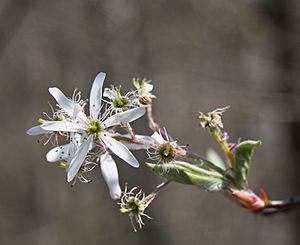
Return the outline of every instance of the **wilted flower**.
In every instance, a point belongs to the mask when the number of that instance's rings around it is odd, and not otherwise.
[[[120,212],[123,213],[127,213],[130,219],[132,225],[135,232],[137,232],[136,225],[140,229],[144,226],[143,219],[142,221],[142,216],[152,219],[151,217],[146,214],[145,215],[145,211],[148,206],[154,199],[156,195],[155,193],[152,193],[146,197],[144,192],[139,188],[135,187],[128,191],[126,183],[124,192],[122,192],[121,202],[119,203],[120,207]]]
[[[140,84],[139,82],[140,78],[133,78],[133,84],[137,90],[136,91],[135,95],[139,104],[145,106],[151,104],[153,98],[155,98],[157,97],[150,92],[153,90],[153,85],[151,84],[151,80],[148,80],[144,78],[141,82]]]
[[[219,128],[223,128],[223,124],[221,116],[228,108],[229,110],[229,106],[222,108],[218,108],[211,112],[207,113],[207,115],[201,112],[199,112],[199,116],[198,117],[201,121],[200,120],[200,125],[204,128],[208,128],[213,129],[219,127]]]

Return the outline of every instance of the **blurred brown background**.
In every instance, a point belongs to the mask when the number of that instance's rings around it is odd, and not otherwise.
[[[224,115],[225,127],[234,142],[240,137],[244,139],[261,139],[264,143],[256,152],[251,172],[251,185],[255,191],[262,186],[273,199],[300,194],[300,141],[299,34],[300,2],[295,0],[235,0],[231,1],[213,0],[157,0],[153,1],[123,0],[74,0],[70,1],[2,0],[0,4],[0,98],[1,104],[0,143],[1,165],[0,192],[0,244],[19,244],[164,244],[299,244],[300,210],[267,217],[253,214],[241,208],[220,194],[206,193],[195,187],[171,184],[146,211],[154,220],[145,220],[147,226],[141,232],[134,233],[127,217],[119,213],[117,205],[110,200],[104,181],[97,170],[90,177],[95,180],[89,185],[78,184],[73,189],[65,182],[65,172],[46,162],[45,157],[48,148],[36,143],[37,138],[25,136],[25,130],[34,125],[43,111],[50,111],[46,101],[53,101],[47,91],[48,86],[57,86],[70,96],[76,87],[82,90],[84,97],[88,96],[91,83],[97,72],[104,71],[108,74],[105,85],[121,83],[126,88],[130,88],[130,79],[134,76],[148,77],[153,80],[158,98],[155,102],[155,117],[182,144],[190,144],[190,149],[204,154],[208,147],[217,147],[209,134],[197,126],[196,114],[200,110],[205,112],[221,106],[231,105],[231,109]],[[127,181],[132,185],[141,185],[148,193],[161,180],[143,166],[136,171],[119,160],[118,165],[122,183]],[[151,133],[145,127],[145,119],[136,124],[140,133]],[[136,154],[142,162],[146,160],[146,155],[141,152]]]

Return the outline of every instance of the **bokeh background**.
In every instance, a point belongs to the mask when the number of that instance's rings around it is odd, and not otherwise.
[[[49,148],[36,143],[37,138],[26,136],[25,130],[35,124],[43,111],[50,111],[46,101],[54,102],[46,90],[50,86],[57,86],[70,96],[76,87],[83,91],[83,97],[88,97],[91,82],[98,71],[107,72],[106,85],[122,83],[124,90],[129,89],[131,78],[135,76],[146,77],[154,81],[157,98],[154,103],[156,120],[182,144],[189,144],[191,150],[204,154],[209,147],[218,147],[209,134],[197,126],[196,114],[200,110],[206,112],[220,106],[232,105],[224,117],[226,130],[230,133],[231,140],[244,139],[261,139],[264,143],[256,152],[251,172],[251,185],[255,191],[263,187],[271,198],[277,199],[300,194],[300,115],[299,60],[300,42],[299,33],[300,3],[296,0],[235,0],[231,1],[215,0],[157,0],[151,1],[125,0],[62,0],[58,1],[34,0],[0,0],[0,100],[1,104],[0,137],[1,170],[0,185],[0,244],[44,244],[42,245],[69,244],[230,244],[299,244],[300,210],[269,216],[262,216],[248,212],[220,194],[206,193],[195,187],[173,184],[167,187],[151,205],[147,212],[154,220],[145,220],[147,226],[141,232],[134,233],[127,217],[118,213],[118,206],[109,197],[106,186],[98,171],[94,171],[90,176],[94,181],[88,185],[79,184],[72,188],[66,183],[64,171],[46,162],[45,154]],[[136,171],[120,160],[118,164],[121,182],[142,186],[147,193],[162,180],[142,166]],[[146,127],[146,120],[142,119],[135,124],[138,132],[151,134]],[[139,151],[138,156],[141,162],[145,161],[146,155]]]

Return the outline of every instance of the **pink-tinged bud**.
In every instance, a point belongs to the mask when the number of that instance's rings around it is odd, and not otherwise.
[[[221,139],[224,141],[230,140],[229,139],[229,134],[227,132],[223,132],[222,135]]]
[[[265,208],[266,203],[263,199],[258,196],[253,192],[250,190],[246,190],[248,191],[243,190],[229,189],[228,191],[229,195],[230,195],[236,200],[244,207],[250,210],[255,211],[259,211]]]
[[[231,152],[234,151],[237,145],[236,143],[229,143],[228,145]]]

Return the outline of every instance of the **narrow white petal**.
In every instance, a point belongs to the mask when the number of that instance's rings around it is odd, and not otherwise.
[[[76,120],[80,120],[79,121],[84,123],[87,119],[87,118],[82,108],[79,104],[75,104],[74,109],[74,110],[73,114],[72,119]]]
[[[102,93],[102,89],[104,81],[106,74],[102,72],[100,72],[96,77],[93,83],[90,94],[90,115],[93,119],[97,118],[100,112],[101,107]]]
[[[128,148],[130,150],[147,150],[148,148],[148,146],[146,145],[140,144],[130,143],[123,141],[122,140],[122,144]]]
[[[105,128],[116,125],[121,124],[123,124],[131,122],[139,118],[144,115],[146,111],[144,107],[140,107],[138,108],[130,109],[130,110],[123,112],[115,114],[108,118],[103,122],[103,124]]]
[[[78,150],[82,143],[82,139],[83,137],[78,133],[71,132],[70,135],[70,143],[69,152],[68,156],[67,161],[70,165],[70,163],[72,160],[74,156],[76,151]],[[92,147],[92,144],[91,145]]]
[[[108,152],[106,152],[100,156],[100,166],[102,175],[109,189],[109,191],[111,198],[115,200],[120,198],[121,194],[121,189],[119,183],[118,170],[115,162],[111,156]]]
[[[139,163],[137,160],[129,150],[128,148],[118,141],[104,134],[101,134],[101,139],[106,146],[116,155],[125,161],[130,165],[135,168],[139,167]]]
[[[80,105],[75,103],[64,95],[61,90],[55,87],[48,89],[50,94],[52,95],[62,109],[71,117],[75,119],[79,118],[82,122],[83,121],[87,118],[86,117]]]
[[[161,144],[165,143],[165,141],[161,135],[158,133],[156,132],[151,136],[157,143]]]
[[[41,126],[42,129],[48,131],[53,131],[70,132],[76,132],[80,130],[83,130],[83,127],[76,123],[67,121],[45,121]]]
[[[70,144],[64,144],[66,145],[59,146],[52,149],[46,154],[46,158],[48,162],[56,162],[61,160],[65,160],[66,161],[68,159],[69,155],[68,156],[69,152]]]
[[[69,114],[69,116],[73,116],[75,105],[75,103],[71,100],[66,97],[61,90],[55,87],[48,89],[50,94],[52,95],[57,102],[61,108]]]
[[[90,135],[86,141],[81,144],[77,151],[76,151],[74,156],[70,163],[69,167],[67,169],[67,181],[70,182],[72,181],[78,172],[88,153],[93,137]]]
[[[41,125],[36,125],[38,126],[35,126],[27,130],[26,133],[29,135],[39,135],[47,133],[47,131],[42,128]]]
[[[103,97],[106,97],[113,101],[115,98],[114,91],[113,93],[112,89],[108,88],[105,88],[103,93]]]

